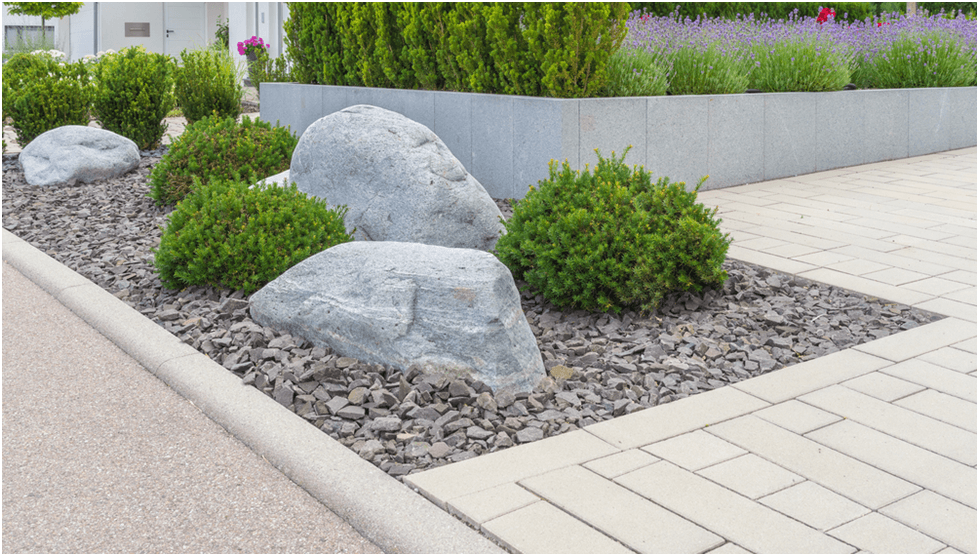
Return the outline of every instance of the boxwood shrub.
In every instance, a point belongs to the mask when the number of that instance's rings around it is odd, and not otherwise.
[[[181,289],[191,285],[225,287],[250,294],[309,256],[338,244],[353,240],[343,226],[346,207],[328,208],[325,200],[308,197],[294,186],[262,183],[252,187],[249,182],[237,176],[230,180],[213,178],[206,183],[195,177],[194,192],[177,205],[164,229],[154,262],[163,285],[171,289]]]
[[[654,182],[642,166],[631,169],[614,152],[610,160],[600,156],[594,171],[573,171],[566,161],[560,168],[552,160],[549,178],[539,182],[515,208],[512,218],[505,224],[506,232],[496,244],[497,257],[511,270],[515,278],[524,280],[555,305],[590,310],[619,312],[629,306],[651,313],[668,292],[700,291],[704,288],[720,286],[728,276],[722,266],[731,240],[719,231],[716,213],[695,200],[703,179],[693,191],[687,191],[684,183],[662,178]]]

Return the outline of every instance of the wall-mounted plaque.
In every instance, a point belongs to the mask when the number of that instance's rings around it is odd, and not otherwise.
[[[150,37],[150,22],[125,22],[125,37]]]

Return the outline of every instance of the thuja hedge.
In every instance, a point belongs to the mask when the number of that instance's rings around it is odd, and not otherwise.
[[[629,7],[627,3],[377,3],[296,3],[289,3],[290,18],[285,24],[287,51],[294,63],[294,78],[302,83],[507,94],[569,98],[599,96],[606,83],[606,63],[625,37],[625,21]]]

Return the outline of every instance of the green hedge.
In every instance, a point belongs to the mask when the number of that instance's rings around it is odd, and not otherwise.
[[[625,20],[630,6],[625,3],[457,3],[437,2],[421,4],[405,3],[289,3],[290,19],[285,23],[287,51],[294,63],[294,78],[301,83],[510,94],[566,98],[598,96],[606,83],[606,63],[625,37]]]

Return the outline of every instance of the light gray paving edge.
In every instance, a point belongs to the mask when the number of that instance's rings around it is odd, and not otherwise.
[[[427,553],[499,553],[504,552],[494,543],[383,472],[281,405],[253,388],[244,385],[232,374],[107,292],[4,229],[2,258],[65,305],[258,454],[263,456],[284,474],[386,552]]]

